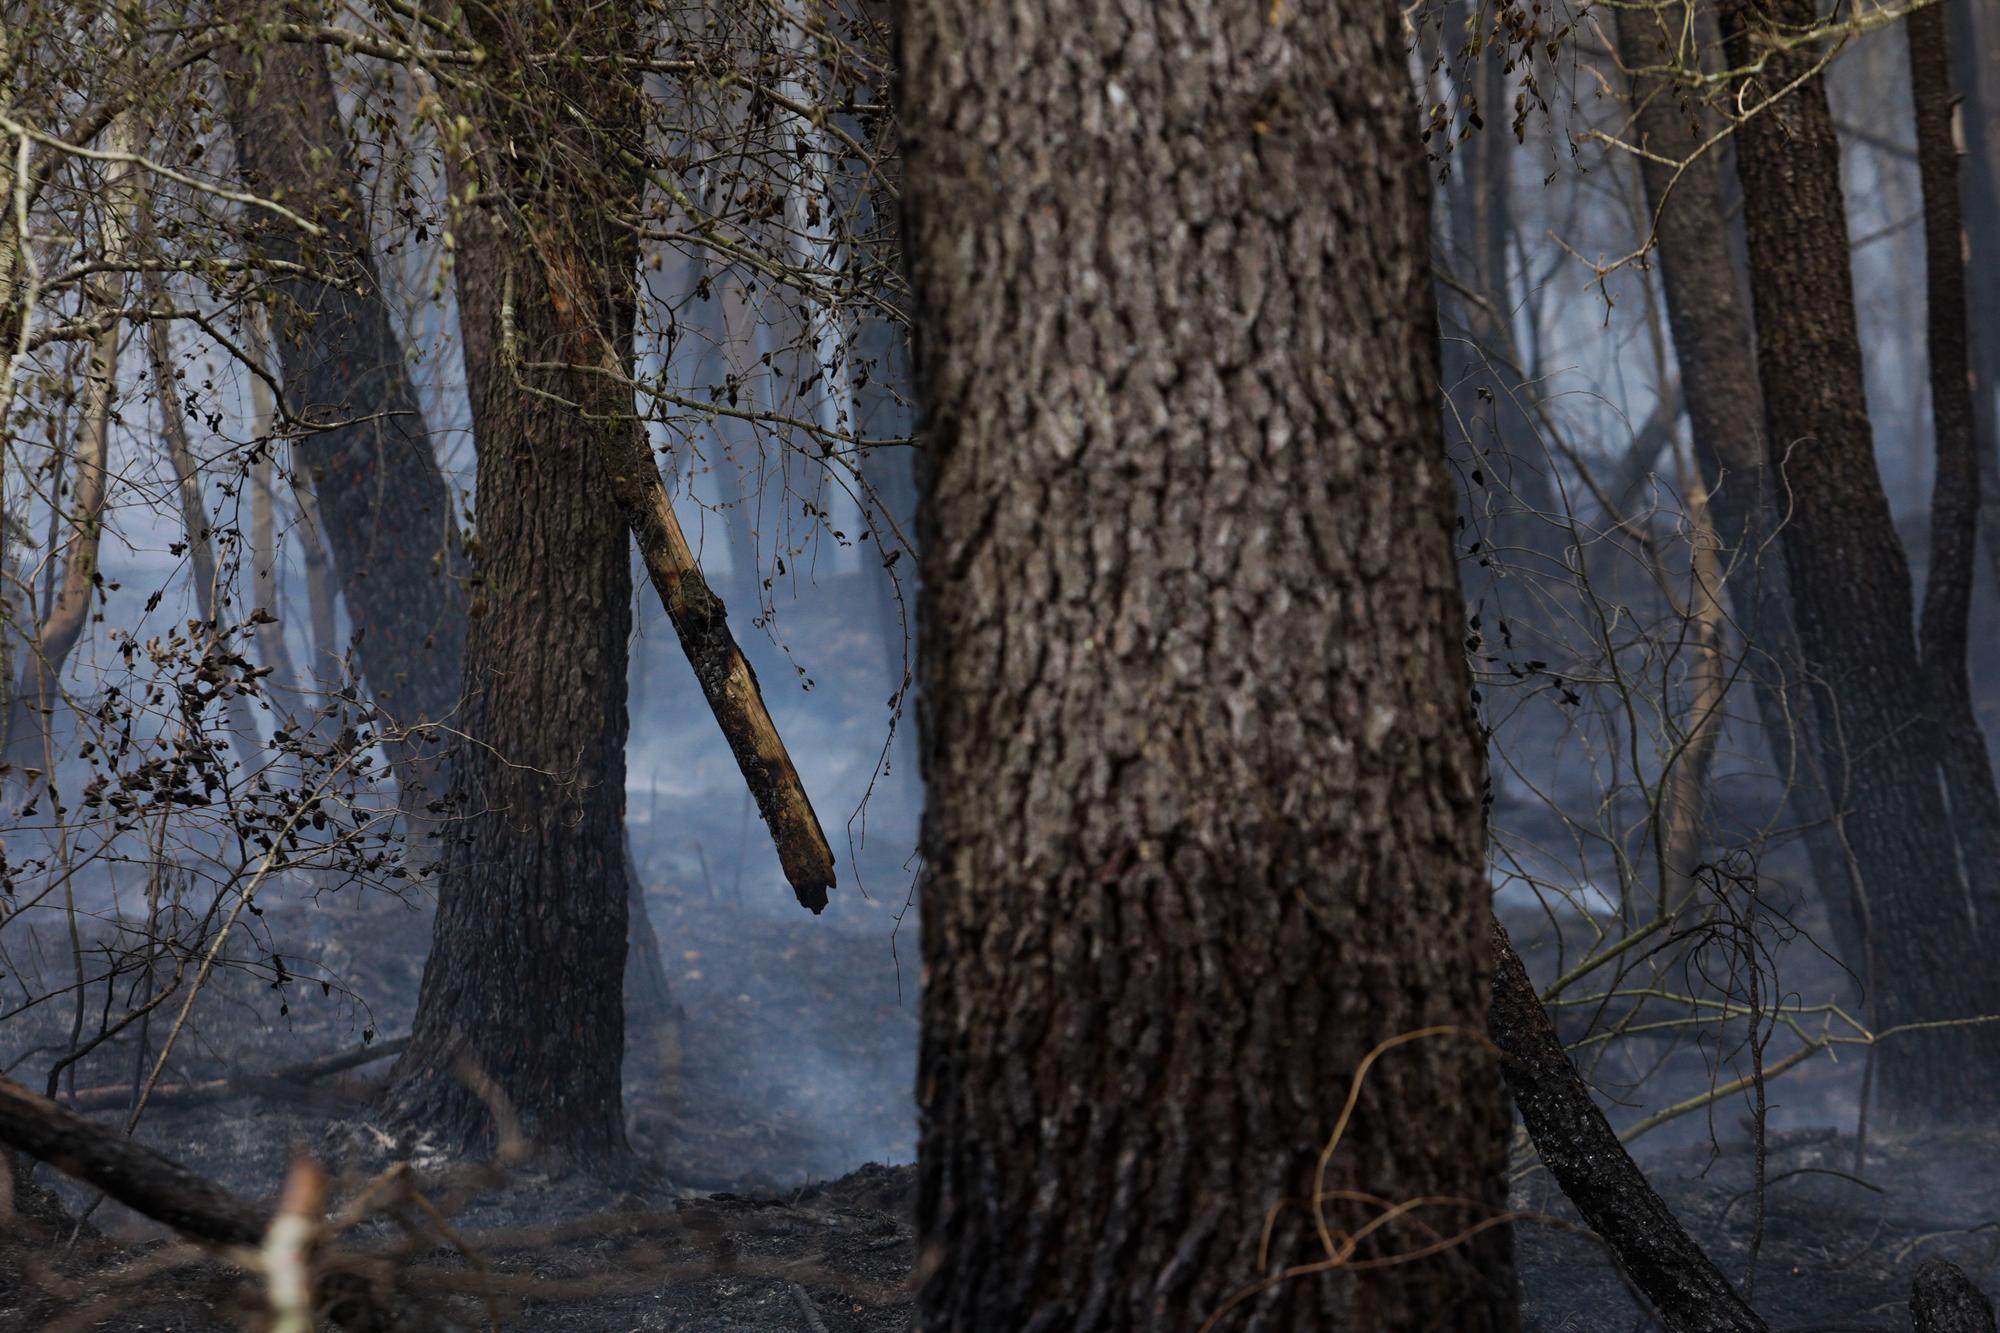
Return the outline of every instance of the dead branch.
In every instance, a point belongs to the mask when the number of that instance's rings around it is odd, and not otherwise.
[[[110,1198],[189,1237],[221,1245],[256,1246],[265,1231],[266,1212],[181,1165],[11,1081],[0,1078],[0,1141],[103,1191]]]
[[[824,909],[836,878],[832,853],[796,769],[764,703],[757,679],[728,626],[725,605],[708,585],[678,521],[641,422],[632,413],[628,387],[622,408],[614,407],[595,431],[615,501],[631,528],[651,580],[771,834],[787,878],[801,904],[816,914]],[[607,399],[606,386],[630,386],[620,353],[606,340],[589,284],[572,249],[555,236],[537,237],[546,270],[549,296],[563,334],[563,350],[573,371],[589,391],[586,401]]]
[[[401,1054],[409,1044],[408,1036],[291,1065],[263,1074],[246,1074],[182,1084],[158,1085],[149,1100],[150,1105],[196,1105],[259,1093],[293,1093],[315,1080]],[[76,1111],[96,1111],[125,1108],[132,1098],[132,1089],[128,1084],[80,1089],[62,1103]]]

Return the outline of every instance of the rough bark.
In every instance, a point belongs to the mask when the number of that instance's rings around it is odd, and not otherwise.
[[[1820,719],[1822,756],[1843,820],[1865,908],[1873,1014],[1878,1027],[2000,1012],[1999,978],[1984,962],[1957,859],[1936,761],[1940,737],[1918,658],[1909,570],[1875,463],[1855,317],[1838,148],[1822,80],[1815,76],[1740,127],[1736,135],[1768,447],[1790,509],[1782,534],[1802,649],[1824,684],[1813,692]],[[1890,1112],[1963,1113],[1991,1105],[2000,1087],[1987,1073],[2000,1062],[2000,1024],[1900,1033],[1878,1048],[1878,1087]],[[1738,102],[1752,106],[1808,72],[1817,54],[1809,47],[1774,49],[1758,40],[1768,30],[1800,31],[1817,21],[1812,0],[1731,0],[1723,16],[1726,47],[1735,65],[1764,64]]]
[[[631,588],[627,527],[612,504],[600,435],[626,431],[631,414],[595,419],[573,408],[577,378],[562,365],[567,325],[528,221],[565,229],[587,296],[609,314],[612,343],[628,355],[636,271],[634,241],[609,216],[635,205],[637,181],[598,166],[599,135],[615,134],[631,110],[603,60],[545,69],[533,53],[558,50],[600,54],[632,51],[628,26],[560,5],[547,13],[517,8],[470,13],[474,39],[492,54],[478,99],[461,110],[481,130],[473,161],[454,165],[458,190],[474,170],[491,205],[464,210],[453,222],[460,239],[457,286],[473,422],[479,443],[477,587],[466,651],[465,728],[475,740],[454,767],[463,827],[447,865],[410,1048],[392,1074],[391,1109],[400,1120],[468,1148],[491,1142],[494,1118],[462,1072],[467,1063],[504,1096],[530,1142],[584,1158],[622,1151],[623,978],[629,895],[622,852]]]
[[[1995,1333],[1996,1321],[1992,1304],[1957,1266],[1941,1259],[1932,1259],[1923,1265],[1912,1285],[1911,1310],[1913,1333]]]
[[[251,187],[289,203],[325,230],[317,240],[263,214],[251,238],[261,254],[277,260],[309,264],[338,280],[328,284],[297,276],[280,277],[272,317],[288,415],[316,429],[295,442],[293,460],[310,474],[325,542],[345,597],[353,633],[353,659],[373,701],[400,725],[456,718],[466,629],[465,569],[447,490],[376,272],[353,155],[321,48],[311,43],[276,42],[221,50],[231,126],[242,171]],[[420,816],[440,799],[449,783],[437,748],[418,744],[397,754],[404,811]],[[258,19],[283,15],[283,0],[248,0],[236,15],[253,41]]]
[[[1814,882],[1827,907],[1834,952],[1859,973],[1866,957],[1852,874],[1840,842],[1820,753],[1819,725],[1808,693],[1782,548],[1776,540],[1784,500],[1766,463],[1762,432],[1763,404],[1748,306],[1730,251],[1716,157],[1705,153],[1678,173],[1664,162],[1640,158],[1641,179],[1655,223],[1665,302],[1693,444],[1709,493],[1709,507],[1728,571],[1728,591],[1749,652],[1757,657],[1751,678],[1758,715],[1780,774],[1788,778],[1790,810],[1801,829]],[[1677,89],[1651,80],[1634,80],[1636,132],[1650,152],[1671,160],[1691,159],[1706,136],[1697,113]],[[1620,60],[1630,69],[1664,65],[1674,37],[1644,10],[1621,11],[1616,28]]]
[[[1936,457],[1931,523],[1931,547],[1919,635],[1920,654],[1941,729],[1939,759],[1963,862],[1983,929],[2000,928],[2000,800],[1984,735],[1974,710],[1967,657],[1982,485],[1972,386],[1958,150],[1953,135],[1954,102],[1945,15],[1941,4],[1913,10],[1905,24],[1923,205],[1927,325],[1926,340]]]
[[[1679,1223],[1627,1152],[1570,1059],[1503,927],[1496,922],[1491,929],[1495,971],[1488,1031],[1505,1056],[1502,1067],[1515,1104],[1544,1165],[1671,1333],[1762,1333],[1767,1327]]]
[[[1434,1035],[1390,1051],[1369,1070],[1325,1186],[1423,1205],[1363,1240],[1348,1271],[1281,1272],[1327,1258],[1303,1204],[1351,1078],[1377,1043],[1437,1024],[1478,1030],[1488,1001],[1488,890],[1481,873],[1480,756],[1459,640],[1463,614],[1448,541],[1454,512],[1435,412],[1436,326],[1425,255],[1426,193],[1395,10],[1388,7],[1175,5],[906,0],[898,6],[907,216],[929,444],[921,529],[924,993],[920,1064],[920,1328],[1049,1331],[1193,1329],[1254,1288],[1221,1327],[1504,1330],[1516,1327],[1510,1241],[1496,1225],[1410,1263],[1364,1266],[1491,1222],[1500,1210],[1505,1115],[1495,1059],[1466,1036]],[[1328,1223],[1353,1233],[1387,1204],[1325,1199]]]
[[[607,480],[606,495],[630,527],[650,579],[674,627],[683,650],[771,836],[785,874],[802,906],[817,914],[825,909],[836,878],[832,853],[788,751],[768,712],[755,674],[729,628],[725,603],[711,591],[681,528],[642,424],[632,413],[627,349],[621,346],[620,322],[591,291],[595,284],[569,237],[545,228],[532,239],[541,267],[538,277],[551,295],[562,359],[573,369],[571,392],[604,422],[592,434]]]

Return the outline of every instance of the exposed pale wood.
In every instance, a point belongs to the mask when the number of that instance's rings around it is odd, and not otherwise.
[[[629,406],[607,402],[628,379],[570,247],[559,237],[546,234],[537,239],[567,359],[575,367],[585,401],[605,404],[615,423],[592,434],[601,446],[613,499],[630,526],[649,575],[774,842],[785,873],[800,903],[816,914],[824,909],[836,879],[832,852],[794,764],[766,706],[754,672],[729,629],[725,605],[707,583],[676,516],[643,427]]]

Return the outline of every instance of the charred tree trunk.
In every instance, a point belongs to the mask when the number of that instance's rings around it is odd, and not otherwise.
[[[1995,1333],[1996,1323],[1993,1305],[1957,1266],[1940,1258],[1924,1263],[1913,1283],[1910,1302],[1913,1333]]]
[[[1928,358],[1936,457],[1930,558],[1919,637],[1921,659],[1940,726],[1940,763],[1963,861],[1982,928],[2000,929],[2000,798],[1984,736],[1973,706],[1967,657],[1982,485],[1971,373],[1958,152],[1953,133],[1954,102],[1945,15],[1941,4],[1914,10],[1905,23],[1923,204]]]
[[[1994,586],[2000,590],[2000,128],[1992,122],[2000,101],[2000,17],[1968,1],[1945,4],[1953,73],[1960,98],[1958,121],[1964,140],[1962,205],[1970,329],[1970,355],[1981,484],[1980,523],[1987,564]]]
[[[1821,78],[1813,77],[1739,128],[1737,140],[1768,448],[1790,508],[1782,533],[1801,646],[1824,685],[1816,690],[1823,759],[1852,851],[1867,929],[1873,1014],[1878,1027],[2000,1013],[2000,987],[1976,935],[1936,763],[1940,738],[1915,644],[1909,569],[1876,467],[1856,327],[1838,148]],[[1879,1087],[1888,1110],[1965,1112],[1991,1106],[2000,1090],[2000,1024],[1899,1033],[1879,1048]],[[1762,33],[1805,31],[1817,21],[1813,0],[1731,0],[1723,16],[1731,62],[1762,67],[1739,101],[1752,106],[1809,73],[1814,49],[1763,44]]]
[[[1488,891],[1481,872],[1480,751],[1470,712],[1450,536],[1454,510],[1435,416],[1436,326],[1425,255],[1426,190],[1394,9],[1254,6],[905,0],[899,6],[907,218],[930,446],[923,514],[924,984],[920,1076],[920,1328],[1082,1332],[1198,1327],[1239,1298],[1225,1327],[1497,1330],[1517,1327],[1501,1172],[1506,1122],[1496,1061],[1465,1035],[1431,1034],[1372,1065],[1323,1181],[1326,1224],[1352,1234],[1394,1201],[1432,1200],[1360,1241],[1353,1272],[1329,1261],[1305,1202],[1349,1081],[1377,1043],[1435,1025],[1477,1031],[1489,998]],[[1406,1264],[1359,1265],[1470,1232],[1442,1253]]]
[[[493,1118],[473,1082],[486,1079],[508,1102],[531,1143],[596,1158],[625,1148],[620,1087],[628,894],[622,842],[631,579],[626,523],[606,498],[610,483],[597,433],[629,429],[630,419],[595,420],[574,409],[575,377],[561,364],[569,333],[562,304],[580,293],[552,290],[535,224],[562,227],[575,251],[563,268],[613,320],[611,336],[629,354],[637,257],[631,231],[619,223],[636,209],[637,181],[597,168],[600,135],[615,134],[630,110],[610,61],[543,66],[533,52],[629,53],[633,34],[602,15],[563,7],[474,11],[472,36],[491,54],[490,79],[464,114],[482,129],[469,160],[454,164],[458,190],[475,171],[487,202],[459,213],[458,297],[474,427],[479,441],[477,586],[466,653],[466,730],[475,740],[454,767],[465,827],[448,860],[410,1048],[391,1075],[390,1103],[397,1118],[471,1148],[491,1139]]]
[[[271,316],[289,416],[316,429],[296,442],[293,457],[310,475],[324,539],[339,579],[354,634],[353,657],[372,700],[399,725],[456,719],[466,632],[465,570],[447,490],[376,272],[354,160],[322,50],[315,44],[275,41],[253,58],[246,47],[221,52],[231,124],[241,167],[253,188],[288,202],[325,231],[314,239],[262,214],[253,240],[263,255],[334,275],[335,284],[281,276]],[[397,770],[403,810],[420,821],[450,785],[439,745],[418,743],[401,748]],[[253,0],[240,11],[246,38],[254,37],[255,19],[285,15],[283,0]]]
[[[1627,1152],[1572,1063],[1503,927],[1492,926],[1495,969],[1489,1031],[1504,1055],[1503,1068],[1514,1101],[1544,1165],[1672,1333],[1762,1333],[1767,1327],[1674,1217]]]
[[[1783,552],[1775,540],[1784,500],[1766,463],[1762,431],[1763,405],[1747,303],[1729,247],[1720,175],[1713,155],[1695,156],[1706,137],[1697,110],[1674,89],[1639,80],[1634,86],[1637,128],[1645,147],[1664,159],[1691,160],[1679,174],[1669,164],[1642,157],[1639,164],[1646,197],[1655,219],[1665,301],[1694,447],[1708,487],[1710,512],[1729,567],[1729,594],[1757,667],[1750,673],[1759,717],[1779,772],[1789,780],[1791,812],[1802,829],[1811,872],[1828,910],[1833,950],[1858,973],[1864,970],[1866,953],[1860,911],[1821,761],[1819,729],[1798,640]],[[1664,64],[1672,35],[1640,9],[1621,12],[1616,27],[1620,58],[1629,69]]]

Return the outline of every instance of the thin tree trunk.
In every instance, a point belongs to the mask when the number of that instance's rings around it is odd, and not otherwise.
[[[1767,1327],[1680,1224],[1627,1152],[1570,1059],[1503,927],[1492,925],[1495,972],[1488,1030],[1505,1056],[1502,1067],[1515,1104],[1545,1167],[1672,1333],[1761,1333]]]
[[[930,462],[921,523],[925,811],[919,1175],[920,1329],[1070,1332],[1218,1328],[1485,1331],[1517,1326],[1501,1174],[1506,1123],[1496,1063],[1480,1042],[1491,978],[1475,734],[1449,535],[1454,511],[1435,414],[1436,326],[1425,253],[1426,192],[1395,9],[1193,3],[1166,7],[1022,0],[905,0],[899,5],[906,204]],[[1344,1093],[1379,1042],[1443,1026],[1373,1062],[1319,1178]],[[1394,1201],[1417,1211],[1342,1246]],[[1420,1261],[1363,1266],[1443,1239],[1456,1242]]]
[[[109,437],[114,417],[123,320],[114,318],[92,342],[86,384],[83,435],[73,456],[73,506],[67,518],[68,539],[62,552],[61,587],[26,650],[26,662],[7,713],[6,757],[14,773],[42,764],[64,665],[88,622],[98,583],[98,561],[108,483]],[[116,264],[130,258],[139,185],[136,168],[123,160],[107,164],[99,252],[108,263]],[[113,268],[90,285],[91,300],[99,314],[119,311],[124,304],[125,274]],[[132,116],[118,117],[109,132],[112,151],[130,154],[139,138]],[[28,713],[36,712],[38,725],[30,730]],[[60,507],[60,494],[50,497]]]
[[[1664,293],[1684,400],[1718,538],[1725,549],[1729,594],[1755,665],[1750,675],[1758,714],[1779,772],[1788,779],[1788,798],[1832,932],[1832,950],[1858,972],[1866,971],[1863,914],[1822,764],[1820,732],[1798,641],[1783,550],[1776,538],[1785,501],[1766,462],[1762,432],[1763,404],[1747,303],[1729,247],[1718,167],[1712,155],[1693,157],[1705,136],[1695,108],[1683,102],[1677,89],[1642,80],[1634,87],[1639,135],[1651,152],[1669,160],[1694,159],[1678,174],[1667,164],[1642,157],[1639,165],[1648,204],[1655,215]],[[1631,69],[1663,64],[1669,49],[1666,32],[1648,24],[1641,10],[1621,11],[1616,27],[1620,59]]]
[[[248,377],[253,410],[253,457],[249,479],[252,512],[251,561],[253,586],[252,605],[257,614],[254,635],[259,656],[268,670],[266,692],[275,695],[283,717],[303,721],[315,712],[290,657],[281,610],[281,575],[277,558],[276,527],[275,453],[278,448],[276,396],[264,378],[253,374]],[[251,338],[253,352],[264,369],[272,368],[267,335],[258,327]]]
[[[1959,101],[1958,122],[1964,138],[1962,243],[1965,248],[1973,403],[1981,483],[1979,524],[1992,585],[2000,591],[2000,135],[1991,119],[2000,108],[2000,31],[1994,27],[2000,18],[1968,0],[1944,4],[1949,31],[1949,47]]]
[[[1663,799],[1666,817],[1664,864],[1669,884],[1662,903],[1682,900],[1707,850],[1705,804],[1712,761],[1719,739],[1729,672],[1722,654],[1724,623],[1720,598],[1722,587],[1720,554],[1708,492],[1698,474],[1685,480],[1683,488],[1688,511],[1690,562],[1685,623],[1685,649],[1691,657],[1685,717]]]
[[[1961,854],[1982,928],[2000,932],[2000,800],[1983,731],[1974,710],[1967,657],[1982,486],[1971,374],[1958,152],[1953,133],[1954,104],[1945,16],[1942,4],[1913,10],[1905,23],[1923,204],[1928,358],[1936,457],[1932,510],[1931,551],[1919,633],[1920,654],[1940,728],[1940,763]]]
[[[597,431],[593,444],[602,454],[610,498],[629,524],[650,577],[768,829],[797,900],[815,914],[823,911],[836,878],[832,853],[789,754],[765,706],[757,679],[729,629],[725,604],[710,590],[679,524],[641,422],[631,413],[627,357],[606,338],[605,330],[619,327],[618,319],[606,319],[592,292],[593,284],[574,247],[561,236],[546,233],[534,240],[555,311],[559,350],[570,366],[580,368],[574,389],[585,402],[599,404],[615,423]],[[609,399],[607,388],[626,402]]]
[[[309,685],[337,683],[343,654],[338,637],[334,581],[323,536],[322,522],[311,476],[296,462],[290,470],[292,495],[301,515],[299,531],[302,547],[302,563],[307,595],[311,649],[308,659],[312,665],[302,683]]]
[[[220,604],[226,596],[220,577],[202,483],[187,432],[174,366],[170,322],[155,318],[148,325],[150,364],[161,414],[162,436],[175,478],[178,504],[188,550],[190,578],[205,639],[202,655],[219,659],[218,680],[231,681],[241,678],[225,659],[240,656],[229,644]],[[246,769],[253,765],[261,746],[261,735],[247,696],[237,683],[224,686],[224,719],[229,740]],[[159,284],[148,281],[146,288],[152,294]],[[149,305],[158,305],[157,297],[149,296]]]
[[[1823,762],[1845,814],[1844,826],[1865,900],[1873,1010],[1878,1027],[2000,1013],[2000,975],[1987,965],[1960,872],[1936,763],[1940,740],[1917,650],[1909,569],[1877,471],[1865,402],[1838,149],[1822,79],[1813,76],[1736,133],[1768,446],[1791,508],[1783,538],[1801,645],[1824,683],[1813,691],[1820,715]],[[2000,1092],[2000,1023],[1901,1033],[1878,1048],[1877,1084],[1891,1113],[1966,1113],[1990,1107]],[[1807,74],[1817,56],[1811,46],[1780,49],[1758,42],[1770,28],[1798,33],[1818,21],[1812,0],[1732,0],[1724,14],[1725,43],[1734,64],[1763,68],[1739,94],[1746,107]]]

